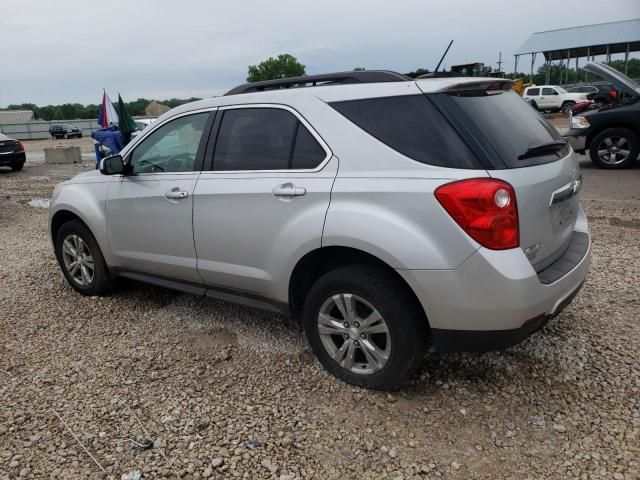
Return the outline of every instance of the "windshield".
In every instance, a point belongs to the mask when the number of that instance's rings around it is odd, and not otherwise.
[[[448,95],[467,117],[469,122],[475,126],[508,168],[517,168],[555,161],[567,155],[570,151],[568,145],[558,147],[558,143],[564,142],[557,130],[548,123],[529,105],[513,91],[505,91],[499,94],[485,95]],[[553,143],[556,148],[539,148]]]
[[[558,92],[563,94],[565,93],[569,93],[563,88],[558,86],[556,87],[555,87]]]

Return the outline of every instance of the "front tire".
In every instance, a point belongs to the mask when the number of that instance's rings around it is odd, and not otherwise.
[[[103,256],[95,238],[85,224],[78,220],[70,220],[62,225],[57,232],[55,238],[55,250],[56,256],[65,277],[71,286],[82,295],[88,296],[101,295],[107,293],[112,289],[114,280],[109,271]]]
[[[589,151],[592,162],[598,166],[605,169],[618,169],[631,168],[634,164],[638,156],[640,148],[640,141],[635,133],[625,128],[611,128],[603,131],[599,134],[591,141]]]
[[[314,353],[326,370],[347,383],[377,390],[388,390],[397,388],[415,372],[422,362],[426,348],[427,322],[423,312],[416,299],[392,273],[380,267],[367,265],[348,265],[329,272],[316,281],[306,297],[303,314],[303,324],[306,336]]]

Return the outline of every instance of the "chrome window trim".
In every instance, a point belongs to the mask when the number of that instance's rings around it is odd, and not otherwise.
[[[272,103],[256,103],[254,104],[243,104],[229,105],[218,107],[219,111],[236,109],[259,108],[275,108],[288,111],[294,115],[307,129],[324,150],[326,155],[322,162],[316,167],[312,169],[294,169],[246,170],[214,170],[213,158],[212,161],[212,170],[202,170],[202,174],[214,174],[218,175],[235,174],[247,174],[284,173],[309,173],[321,171],[333,156],[332,152],[328,145],[305,118],[297,110],[290,106],[284,104]]]

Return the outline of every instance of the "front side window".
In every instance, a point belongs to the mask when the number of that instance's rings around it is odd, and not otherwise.
[[[538,96],[540,91],[540,89],[538,88],[529,88],[527,91],[526,95],[531,96]]]
[[[545,95],[556,95],[558,94],[554,89],[550,88],[543,88],[542,90],[542,94]]]
[[[213,162],[213,171],[269,170],[302,169],[314,169],[327,157],[325,151],[298,118],[287,110],[276,108],[238,108],[224,111],[216,143]]]
[[[133,151],[130,162],[134,173],[190,172],[194,170],[199,144],[210,112],[202,113],[184,116],[171,121],[160,127],[143,140]]]

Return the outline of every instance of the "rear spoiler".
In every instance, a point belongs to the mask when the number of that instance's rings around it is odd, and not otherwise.
[[[458,77],[454,78],[450,77],[440,78],[436,77],[432,78],[416,79],[416,83],[425,87],[420,89],[426,92],[431,93],[451,93],[460,92],[483,91],[492,92],[507,91],[511,89],[514,83],[512,80],[500,78],[462,77]]]

